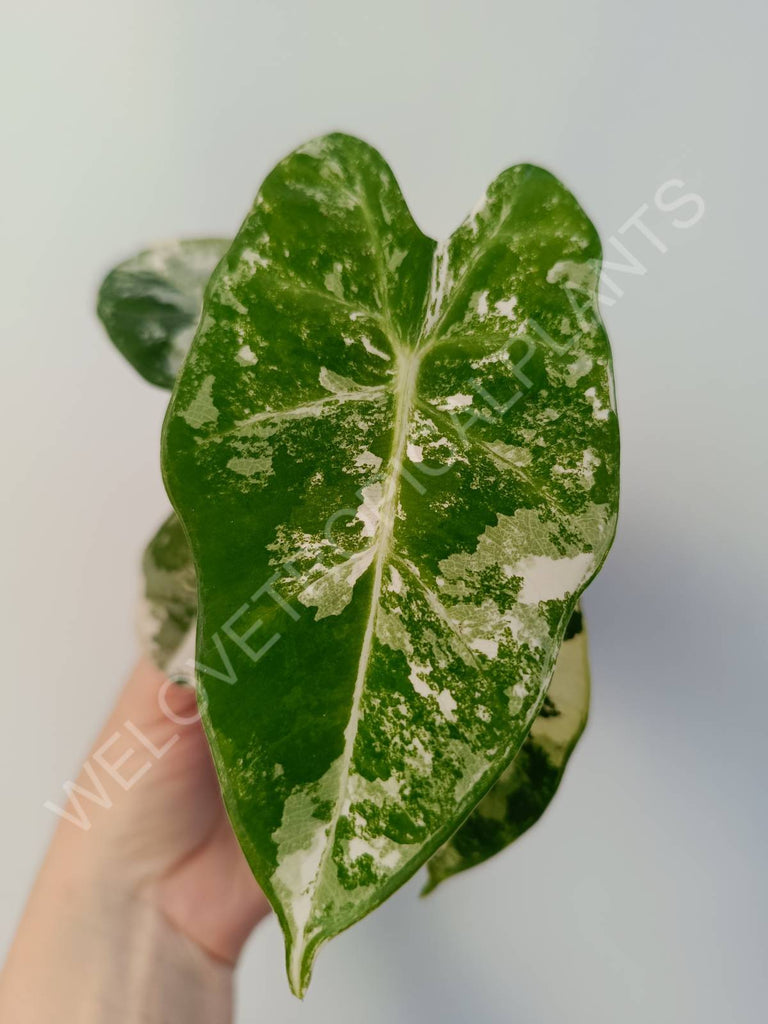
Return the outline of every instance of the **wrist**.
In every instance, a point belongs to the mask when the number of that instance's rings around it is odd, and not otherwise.
[[[215,959],[170,924],[156,905],[138,892],[119,885],[103,871],[86,881],[50,862],[43,867],[0,983],[0,1019],[11,1019],[18,1024],[45,1024],[56,1019],[86,1024],[105,1024],[119,1019],[124,1024],[163,1024],[172,1018],[195,1024],[230,1024],[232,1015],[232,967]]]

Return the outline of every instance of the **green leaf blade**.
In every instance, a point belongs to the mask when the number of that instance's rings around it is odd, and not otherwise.
[[[100,288],[97,303],[97,312],[115,346],[147,381],[161,388],[172,388],[198,323],[204,288],[213,270],[229,246],[229,239],[196,239],[169,242],[157,245],[121,263],[108,274]]]
[[[291,987],[304,991],[317,946],[373,909],[403,882],[447,839],[514,757],[541,705],[562,636],[581,589],[599,568],[612,538],[616,512],[617,434],[610,394],[610,352],[590,294],[586,329],[566,364],[584,358],[590,368],[564,369],[554,348],[526,341],[526,301],[560,342],[573,341],[571,297],[545,279],[553,264],[599,257],[597,235],[571,196],[547,173],[513,168],[491,186],[485,207],[440,250],[416,228],[387,165],[374,150],[347,136],[329,136],[294,152],[268,176],[248,218],[207,289],[201,325],[173,395],[164,431],[163,464],[169,494],[190,538],[199,579],[198,675],[203,716],[231,818],[249,861],[284,925]],[[525,375],[525,399],[506,405]]]

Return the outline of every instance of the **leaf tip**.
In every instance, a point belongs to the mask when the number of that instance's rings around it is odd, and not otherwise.
[[[441,880],[428,866],[427,868],[428,872],[427,879],[419,893],[419,897],[423,899],[430,895],[435,889]]]
[[[288,937],[286,943],[286,970],[289,984],[291,991],[298,999],[303,1000],[311,980],[313,965],[317,950],[317,942],[307,941],[306,937],[303,935],[296,938]]]

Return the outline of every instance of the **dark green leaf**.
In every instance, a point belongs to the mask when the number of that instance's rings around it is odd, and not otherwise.
[[[120,264],[106,277],[99,291],[97,311],[112,341],[139,373],[151,383],[164,388],[172,388],[198,323],[204,288],[214,268],[231,243],[226,239],[200,239],[160,244]]]

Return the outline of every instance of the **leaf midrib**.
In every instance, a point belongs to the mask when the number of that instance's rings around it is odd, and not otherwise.
[[[441,309],[438,317],[425,337],[426,311],[429,307],[430,293],[428,289],[422,314],[422,326],[413,349],[397,340],[390,321],[387,336],[396,358],[395,399],[393,443],[388,463],[387,489],[380,508],[380,523],[368,615],[358,665],[349,717],[344,733],[344,745],[336,800],[326,833],[327,839],[319,865],[312,882],[312,904],[332,855],[344,797],[347,789],[368,668],[373,642],[386,560],[391,548],[403,458],[406,448],[411,412],[415,402],[418,371],[423,359],[440,344],[440,327],[445,320],[446,308]],[[301,935],[295,937],[291,958],[291,968],[295,975],[294,981],[301,989],[301,976],[310,914],[303,925]],[[380,299],[389,315],[388,292],[380,261],[379,246],[373,245],[382,295]],[[374,225],[365,201],[361,195],[361,206],[372,241],[376,241]],[[449,307],[456,300],[456,283],[453,284]],[[462,284],[470,268],[466,267],[459,280]],[[499,234],[503,222],[493,235]],[[437,248],[433,254],[433,260],[437,259]]]
[[[387,486],[380,508],[380,522],[369,608],[359,659],[349,718],[344,733],[344,750],[339,776],[338,792],[332,816],[327,829],[327,841],[312,886],[313,898],[325,872],[333,848],[349,777],[373,642],[385,568],[393,537],[396,505],[398,499],[402,465],[407,443],[411,411],[413,406],[421,357],[417,352],[400,345],[392,347],[397,351],[394,426],[392,448],[388,463]],[[308,919],[299,938],[306,939]],[[303,952],[303,944],[295,948],[300,957]]]

